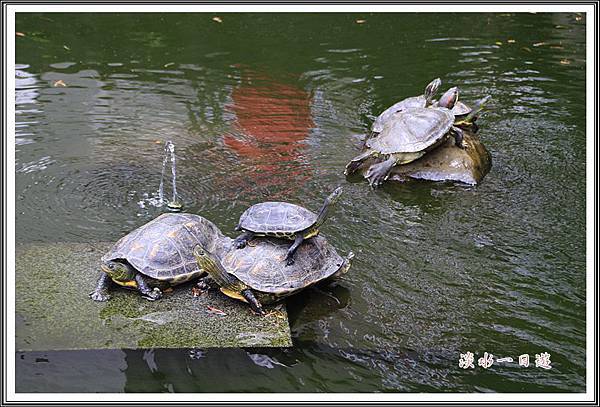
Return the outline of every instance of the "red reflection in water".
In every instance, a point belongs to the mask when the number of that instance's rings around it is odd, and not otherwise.
[[[259,187],[289,186],[288,190],[294,188],[308,179],[312,172],[310,166],[303,153],[306,146],[303,142],[307,139],[310,130],[314,125],[310,113],[310,97],[306,91],[292,85],[275,82],[267,78],[246,74],[240,85],[232,93],[233,103],[228,108],[236,114],[235,133],[224,135],[224,144],[237,153],[244,167],[249,167],[249,171],[244,174],[255,182]],[[279,188],[279,192],[284,192]]]

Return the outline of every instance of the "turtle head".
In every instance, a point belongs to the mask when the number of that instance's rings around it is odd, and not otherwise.
[[[471,123],[484,108],[487,102],[491,99],[491,95],[488,95],[476,101],[473,106],[471,111],[463,120],[463,122],[467,123]]]
[[[438,104],[439,106],[444,108],[451,109],[458,100],[459,95],[459,91],[458,87],[453,87],[449,89],[439,98]]]
[[[427,85],[425,89],[424,94],[425,97],[427,102],[426,105],[432,104],[431,103],[433,97],[437,92],[442,82],[440,78],[436,78]]]
[[[208,273],[212,279],[216,281],[221,287],[233,289],[232,287],[239,280],[234,276],[225,270],[225,269],[218,257],[199,244],[197,244],[193,250],[193,254],[200,269],[204,272]]]
[[[330,205],[335,204],[339,199],[343,192],[343,187],[341,186],[339,186],[327,197],[326,202],[327,203]]]
[[[343,191],[343,187],[339,186],[326,198],[319,212],[315,225],[316,229],[325,222],[330,212],[329,211],[338,201]]]
[[[101,266],[102,271],[106,273],[110,276],[112,280],[117,281],[124,282],[134,280],[136,272],[130,265],[125,263],[113,260],[109,260],[103,262]]]
[[[194,247],[193,252],[195,258],[198,265],[201,270],[207,273],[214,278],[214,274],[218,272],[218,263],[220,264],[219,260],[211,253],[199,244]]]
[[[230,297],[244,301],[248,303],[253,311],[261,315],[266,315],[262,306],[250,288],[244,283],[232,274],[226,271],[221,262],[218,258],[199,244],[193,248],[193,254],[196,259],[197,263],[201,270],[207,272],[210,276],[220,287],[221,292]]]

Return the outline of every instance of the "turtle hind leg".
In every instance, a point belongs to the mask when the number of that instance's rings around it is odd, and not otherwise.
[[[372,155],[372,150],[368,150],[353,158],[346,166],[344,173],[345,175],[349,175],[353,173],[362,165],[363,161],[367,159],[368,157]]]
[[[108,274],[103,271],[100,277],[94,290],[88,294],[92,300],[102,302],[110,300],[110,295],[108,293],[109,288],[112,284],[112,280]]]
[[[161,290],[157,287],[151,288],[150,283],[150,279],[143,275],[138,272],[135,276],[135,282],[136,280],[138,290],[142,296],[144,298],[150,301],[154,301],[159,299],[163,296]]]
[[[249,304],[251,309],[257,314],[263,316],[266,314],[261,304],[258,300],[254,294],[251,289],[247,288],[243,290],[240,293],[248,303]]]
[[[389,176],[390,171],[396,164],[396,160],[393,156],[384,161],[370,166],[365,175],[369,182],[371,187],[375,188],[381,185]]]
[[[241,249],[245,247],[250,240],[254,237],[254,233],[249,231],[245,231],[244,233],[239,236],[234,240],[233,244],[237,249]]]

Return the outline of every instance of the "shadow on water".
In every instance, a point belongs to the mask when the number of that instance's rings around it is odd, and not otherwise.
[[[340,253],[356,252],[352,269],[334,286],[319,286],[287,301],[295,346],[290,349],[237,349],[197,351],[193,360],[187,350],[53,352],[17,354],[17,382],[19,391],[250,391],[254,392],[339,391],[582,392],[585,388],[585,67],[585,16],[574,13],[471,13],[435,14],[372,13],[226,14],[218,24],[211,14],[51,14],[18,14],[16,46],[16,242],[113,241],[157,216],[162,210],[146,203],[159,188],[164,141],[171,140],[177,147],[177,191],[187,211],[208,217],[231,237],[240,214],[250,205],[267,200],[285,200],[316,210],[333,186],[344,185],[345,193],[321,231]],[[493,156],[493,169],[478,187],[467,187],[450,183],[409,182],[372,191],[364,181],[344,178],[343,169],[376,116],[385,108],[404,97],[416,95],[434,77],[442,77],[444,89],[457,84],[467,102],[491,94],[493,108],[481,117],[479,137]],[[488,351],[498,357],[550,352],[553,369],[498,364],[466,370],[458,368],[459,355],[469,350],[478,358]]]

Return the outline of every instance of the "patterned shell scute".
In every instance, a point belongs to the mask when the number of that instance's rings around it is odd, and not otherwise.
[[[396,114],[385,124],[384,129],[379,136],[368,140],[367,147],[384,154],[389,154],[403,152],[418,152],[424,150],[434,144],[441,138],[448,133],[454,121],[454,117],[450,110],[443,108],[412,108]]]
[[[426,98],[422,95],[420,96],[410,97],[402,100],[398,102],[391,106],[379,115],[376,119],[371,128],[372,132],[378,133],[382,132],[385,124],[394,114],[400,111],[411,108],[424,108],[426,104]]]
[[[102,261],[121,259],[125,259],[141,273],[153,278],[161,280],[181,280],[182,276],[194,277],[199,276],[201,272],[193,255],[193,249],[196,244],[201,244],[220,258],[227,249],[227,239],[213,223],[198,215],[179,213],[167,213],[134,230],[116,242],[112,249],[102,257]]]
[[[308,228],[316,222],[317,215],[309,210],[303,207],[294,204],[282,202],[264,202],[252,206],[245,211],[240,218],[240,228],[254,232],[287,232],[294,233]]]
[[[284,259],[290,244],[275,238],[268,238],[256,239],[243,249],[233,250],[226,254],[222,262],[225,269],[233,274],[253,289],[262,292],[280,295],[289,295],[308,286],[331,276],[340,269],[345,260],[340,257],[333,246],[328,243],[324,237],[316,236],[303,242],[297,250],[294,257],[295,261],[293,265],[287,266]]]

